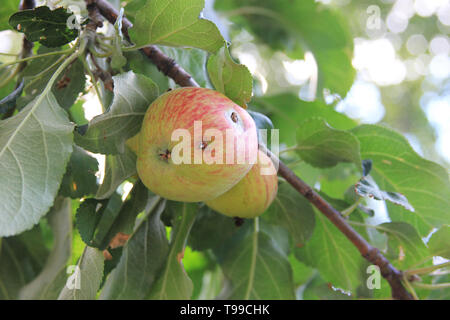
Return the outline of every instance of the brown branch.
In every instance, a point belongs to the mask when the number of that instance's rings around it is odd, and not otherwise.
[[[92,45],[95,40],[95,36],[97,28],[101,28],[103,25],[103,16],[100,11],[96,4],[96,0],[85,0],[86,6],[88,13],[89,21],[86,26],[86,28],[90,33],[90,39]],[[105,89],[113,93],[114,87],[114,82],[111,73],[101,68],[91,50],[89,53],[90,59],[95,69],[92,72],[95,78],[92,81],[94,85],[99,77],[102,81]],[[89,66],[86,67],[89,68]]]
[[[86,8],[88,12],[89,21],[87,25],[86,24],[86,28],[91,30],[95,32],[97,28],[99,28],[103,26],[103,17],[99,11],[99,10],[95,3],[95,0],[85,0],[86,6]]]
[[[371,245],[348,224],[340,212],[333,207],[308,185],[303,181],[281,161],[268,150],[264,147],[260,146],[271,158],[275,162],[279,164],[278,174],[285,179],[288,183],[308,200],[334,224],[353,244],[359,251],[363,257],[371,263],[379,267],[381,274],[388,282],[392,290],[392,295],[393,299],[411,300],[412,296],[405,288],[402,283],[403,273],[395,268],[381,253],[379,250]],[[174,60],[166,56],[156,46],[150,46],[140,50],[164,73],[181,86],[199,86],[186,71],[176,64]],[[119,13],[108,3],[104,0],[95,0],[100,12],[109,22],[114,23]],[[132,26],[130,21],[124,18],[123,21],[123,33],[129,40],[128,31]]]
[[[33,42],[29,41],[24,35],[23,41],[21,55],[20,53],[20,58],[25,58],[31,55],[32,53],[33,45],[34,47]],[[21,0],[20,4],[19,5],[19,10],[26,10],[35,8],[36,5],[35,0]],[[21,72],[24,69],[27,63],[26,62],[22,62],[19,66]]]
[[[95,68],[93,71],[93,74],[96,79],[94,80],[93,78],[93,82],[94,81],[99,78],[103,83],[105,89],[111,92],[114,92],[114,82],[112,76],[110,72],[102,69],[98,63],[95,56],[90,51],[90,57],[93,64]]]
[[[392,291],[392,296],[394,299],[411,300],[412,297],[402,284],[403,273],[395,268],[381,253],[378,249],[369,244],[366,240],[347,223],[340,212],[333,207],[308,185],[303,181],[281,161],[276,158],[271,152],[266,149],[266,153],[270,156],[273,161],[278,161],[279,165],[278,174],[284,178],[288,183],[308,200],[330,220],[354,245],[359,251],[364,258],[373,264],[379,267],[382,275],[390,284]]]
[[[161,72],[175,81],[179,85],[185,87],[199,87],[198,83],[193,79],[189,73],[188,73],[171,58],[166,55],[158,48],[155,46],[151,45],[139,50],[152,61]],[[109,3],[105,0],[91,0],[91,2],[95,2],[100,12],[110,23],[114,24],[118,16],[117,10]],[[132,23],[128,19],[124,17],[122,21],[122,33],[129,42],[132,43],[127,30],[132,27]]]

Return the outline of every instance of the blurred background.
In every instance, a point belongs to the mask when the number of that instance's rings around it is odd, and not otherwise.
[[[450,169],[450,61],[449,57],[450,45],[448,34],[450,30],[450,0],[320,0],[324,5],[336,9],[344,18],[349,25],[354,46],[352,64],[356,72],[355,79],[348,94],[344,96],[324,94],[327,102],[333,104],[337,110],[362,123],[383,124],[399,131],[406,136],[415,150],[426,158],[437,162]],[[247,14],[246,9],[223,12],[214,10],[214,1],[207,1],[205,16],[215,21],[219,26],[223,35],[231,41],[232,55],[247,66],[257,81],[255,94],[270,95],[288,91],[298,94],[303,100],[311,100],[313,96],[323,94],[317,91],[317,64],[312,54],[305,52],[304,59],[292,59],[281,50],[275,52],[265,44],[260,43],[237,23],[230,22],[234,15]]]

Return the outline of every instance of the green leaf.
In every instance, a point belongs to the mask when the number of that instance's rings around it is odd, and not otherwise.
[[[342,130],[350,129],[356,126],[356,122],[344,115],[334,110],[332,106],[327,105],[320,101],[310,102],[303,101],[293,94],[282,94],[268,97],[253,97],[251,105],[257,106],[259,110],[263,110],[265,114],[269,116],[273,123],[275,128],[279,129],[279,135],[280,141],[288,145],[292,145],[296,144],[296,130],[299,124],[305,120],[318,117],[322,118],[334,128]]]
[[[313,51],[319,70],[318,96],[320,96],[320,89],[329,89],[332,93],[336,93],[343,97],[345,97],[353,84],[355,79],[356,71],[353,67],[352,63],[353,45],[348,42],[346,47],[342,49],[338,49],[322,50],[319,48]]]
[[[79,100],[69,108],[70,119],[78,126],[80,126],[87,125],[88,121],[85,117],[85,111],[84,113],[83,102],[85,101]]]
[[[147,0],[134,0],[127,2],[124,8],[125,10],[125,14],[129,21],[131,21],[134,25],[135,23],[135,17],[136,15],[142,8],[146,4]]]
[[[355,186],[355,190],[358,195],[365,197],[373,198],[377,200],[387,200],[395,204],[403,206],[407,210],[414,212],[414,208],[410,205],[407,198],[401,194],[394,192],[385,191],[379,189],[378,185],[373,180],[370,176],[366,176],[359,181]]]
[[[154,199],[153,204],[147,212],[150,215],[138,225],[123,249],[122,255],[119,263],[107,278],[104,286],[100,295],[100,299],[110,300],[113,299],[143,299],[147,297],[158,272],[163,266],[166,260],[169,249],[165,228],[160,219],[161,214],[165,207],[165,202],[158,197]]]
[[[252,228],[247,228],[247,230],[243,229],[239,235],[229,244],[229,248],[225,253],[223,258],[220,262],[225,276],[231,283],[230,291],[226,293],[226,298],[238,300],[245,299],[255,299],[259,300],[270,299],[295,299],[293,278],[292,271],[287,256],[271,238],[265,232]]]
[[[198,295],[196,296],[197,300],[212,300],[216,299],[222,288],[223,284],[223,274],[220,268],[217,266],[212,270],[206,270],[203,274],[201,287],[199,289]],[[195,286],[194,287],[196,290]]]
[[[108,232],[107,239],[112,239],[117,233],[121,232],[127,234],[132,234],[136,218],[139,213],[143,212],[145,208],[151,200],[153,202],[156,196],[152,193],[144,186],[139,179],[134,185],[130,193],[129,199],[124,202],[113,224]]]
[[[450,288],[445,288],[437,290],[433,290],[428,297],[429,300],[450,300]],[[445,274],[447,275],[443,275],[437,276],[433,282],[433,284],[450,283],[450,274]]]
[[[302,293],[302,298],[305,300],[353,300],[352,296],[349,295],[341,290],[334,288],[321,278],[320,275],[317,275],[307,284]]]
[[[258,140],[259,144],[267,145],[271,146],[271,130],[275,128],[271,120],[265,115],[259,112],[254,111],[250,110],[247,110],[255,122],[256,126],[258,130]],[[260,131],[260,130],[265,130],[265,135],[263,133],[264,131]]]
[[[112,103],[106,112],[93,118],[90,122],[87,132],[83,135],[75,133],[75,143],[92,152],[107,154],[115,154],[125,152],[125,141],[139,132],[142,121],[146,111],[150,104],[158,95],[158,89],[151,79],[139,74],[135,74],[132,71],[120,74],[113,77],[114,83],[114,98]]]
[[[33,42],[38,41],[42,44],[48,47],[55,47],[63,45],[72,41],[78,37],[78,29],[68,29],[67,24],[68,18],[73,14],[62,8],[58,8],[52,11],[48,6],[41,6],[30,10],[25,10],[14,13],[9,20],[9,24],[18,31],[24,33],[29,41]]]
[[[126,65],[127,61],[127,60],[120,51],[116,50],[117,51],[114,51],[111,57],[111,67],[115,70],[119,70]]]
[[[77,227],[80,233],[82,240],[89,246],[98,248],[102,250],[106,249],[110,241],[114,235],[109,232],[116,219],[119,214],[122,204],[121,197],[115,192],[107,201],[105,200],[101,201],[93,199],[86,199],[80,206],[77,211]]]
[[[182,260],[186,243],[197,213],[197,203],[188,203],[172,202],[171,205],[175,206],[175,210],[179,213],[174,224],[171,235],[171,239],[169,251],[165,265],[159,274],[157,280],[152,288],[150,295],[150,299],[167,300],[185,300],[191,298],[193,291],[193,285],[191,280],[186,273],[182,265]]]
[[[312,278],[315,273],[314,269],[301,262],[297,259],[293,253],[291,253],[288,258],[290,264],[293,271],[293,276],[295,285],[298,286],[302,285],[308,282],[309,279]]]
[[[0,238],[0,299],[3,300],[17,299],[20,289],[35,278],[40,271],[43,263],[42,258],[45,260],[47,253],[42,237],[35,237],[34,233],[40,228],[38,226],[15,237]],[[37,241],[28,244],[27,237]],[[41,257],[36,255],[40,253],[46,254]]]
[[[71,284],[75,287],[70,288],[66,285],[61,292],[57,300],[93,300],[95,299],[103,277],[104,261],[104,257],[102,251],[98,250],[98,249],[86,246],[78,262],[77,266],[79,269],[78,273],[74,274],[74,278],[79,277],[79,290],[75,285],[77,281],[75,278]],[[69,282],[70,278],[66,281]]]
[[[0,30],[5,30],[10,29],[10,26],[8,22],[10,16],[17,11],[18,11],[19,5],[18,1],[16,0],[4,0],[3,2],[2,0],[2,4],[0,7]]]
[[[105,201],[101,201],[94,199],[85,199],[80,205],[77,210],[76,215],[76,225],[79,232],[81,238],[85,244],[90,245],[94,236],[95,230],[101,217],[101,212],[97,213],[97,207]]]
[[[63,178],[61,186],[60,193],[63,196],[70,197],[74,199],[83,197],[91,194],[95,194],[97,190],[97,182],[96,173],[98,170],[98,163],[96,159],[92,157],[85,151],[81,148],[75,145],[71,157],[67,166],[67,170]]]
[[[110,230],[116,219],[119,214],[122,205],[122,201],[120,195],[115,192],[108,200],[107,204],[101,208],[101,217],[96,227],[96,230],[93,237],[91,246],[99,248],[101,251],[107,248],[111,240],[114,235],[109,233]]]
[[[208,53],[202,50],[194,48],[182,48],[166,47],[162,46],[158,48],[168,56],[176,61],[177,64],[179,65],[196,80],[200,87],[207,87],[212,88],[208,81],[206,73],[206,66],[208,58]],[[146,56],[147,62],[151,63],[151,62]]]
[[[428,242],[429,252],[434,256],[440,256],[447,259],[450,259],[450,226],[447,225],[442,227],[434,233],[433,233]]]
[[[266,43],[275,50],[279,50],[285,53],[293,59],[304,59],[304,54],[307,50],[312,52],[318,65],[319,77],[319,88],[327,88],[332,92],[345,96],[352,84],[355,76],[355,71],[352,66],[351,62],[353,50],[353,39],[348,24],[343,15],[313,0],[292,1],[288,0],[273,1],[269,0],[229,0],[215,2],[215,9],[234,13],[231,18],[238,28],[244,27],[254,33],[258,38]]]
[[[159,88],[159,92],[163,93],[169,89],[169,82],[170,78],[165,75],[161,72],[158,69],[150,60],[147,56],[146,56],[140,51],[128,51],[123,53],[127,60],[127,70],[129,69],[137,74],[141,74],[153,80],[158,87]],[[164,47],[160,47],[161,50]]]
[[[271,120],[265,115],[259,112],[254,111],[250,110],[247,110],[247,111],[251,116],[255,122],[257,129],[263,129],[270,130],[274,128],[274,126]]]
[[[199,210],[188,240],[189,246],[194,250],[203,251],[209,249],[213,249],[225,243],[233,234],[239,230],[232,218],[219,213],[204,205],[198,209]]]
[[[409,224],[402,222],[390,222],[378,225],[376,229],[381,232],[385,233],[388,239],[388,249],[387,254],[393,264],[400,269],[405,269],[412,266],[417,263],[422,262],[430,255],[427,248],[415,229]]]
[[[110,255],[110,259],[105,261],[103,277],[100,287],[103,287],[103,285],[107,277],[111,272],[118,264],[122,255],[123,248],[124,247],[120,246],[113,249],[110,248],[107,250]]]
[[[17,102],[20,108],[28,103],[42,92],[60,63],[64,62],[64,58],[60,55],[51,55],[49,56],[31,60],[22,72],[25,80],[25,96],[19,98]],[[84,90],[86,81],[83,64],[78,58],[67,67],[63,73],[57,78],[52,88],[52,92],[61,107],[67,110],[75,103],[80,93]],[[48,48],[44,46],[40,46],[37,53],[42,54],[58,51],[62,48]]]
[[[106,155],[105,164],[105,173],[104,178],[102,183],[97,190],[96,199],[104,199],[110,197],[116,190],[119,185],[128,178],[136,174],[136,156],[129,148],[125,148],[125,152],[123,154],[111,155]]]
[[[277,196],[272,204],[263,216],[263,218],[269,221],[270,223],[284,227],[289,233],[296,246],[303,246],[313,234],[315,222],[314,212],[309,202],[287,183],[281,183],[279,186]]]
[[[124,10],[121,9],[114,25],[114,29],[115,33],[112,43],[111,67],[116,70],[119,70],[126,65],[127,61],[123,54],[121,46],[123,38],[122,31],[122,22]]]
[[[15,101],[13,97],[13,99],[8,99],[8,98],[11,94],[12,96],[14,91],[15,93],[15,83],[14,79],[12,79],[6,83],[1,89],[0,87],[0,97],[5,97],[2,100],[3,103],[0,106],[0,121],[3,117],[3,115],[14,107],[14,105],[17,105],[17,101],[21,98],[18,95]],[[0,77],[6,77],[5,73],[9,73],[11,71],[7,70],[3,73],[0,73]],[[18,93],[17,90],[16,93]]]
[[[69,121],[65,112],[58,105],[52,92],[35,99],[16,115],[0,122],[0,174],[2,178],[0,182],[0,236],[7,236],[19,233],[32,227],[48,210],[52,205],[72,150],[72,134],[73,126]]]
[[[48,247],[50,247],[49,243],[51,238],[47,232],[51,233],[50,226],[45,230],[47,226],[47,220],[41,219],[41,223],[35,226],[31,229],[16,236],[18,240],[22,243],[24,247],[23,252],[29,252],[33,263],[40,272],[44,266],[46,262],[50,252]]]
[[[320,183],[320,190],[330,197],[339,198],[344,198],[349,206],[357,201],[360,197],[354,192],[354,187],[361,177],[361,173],[354,164],[341,162],[334,167],[320,170],[320,176],[311,184]]]
[[[270,224],[265,221],[260,219],[260,228],[259,230],[267,235],[270,235],[271,240],[274,244],[281,252],[287,256],[290,252],[291,246],[289,236],[284,228],[276,225]],[[249,224],[251,224],[253,220],[249,220]]]
[[[138,48],[146,45],[155,44],[179,47],[180,46],[194,47],[214,53],[221,47],[224,41],[218,29],[213,22],[198,17],[204,6],[204,0],[193,0],[189,1],[179,0],[148,0],[145,4],[136,14],[133,28],[129,31],[131,39]]]
[[[381,189],[402,194],[406,197],[416,212],[412,213],[401,207],[387,203],[389,215],[392,221],[400,221],[409,223],[418,231],[420,236],[426,236],[435,227],[439,227],[443,224],[449,224],[450,218],[448,211],[450,204],[450,185],[447,171],[437,164],[422,158],[415,152],[404,137],[389,129],[374,125],[363,125],[351,130],[359,138],[362,159],[372,159],[373,163],[371,174]]]
[[[361,169],[361,159],[359,153],[359,141],[352,133],[345,131],[335,129],[331,127],[322,119],[311,119],[300,123],[297,132],[297,144],[298,142],[297,152],[303,160],[312,165],[321,168],[332,167],[341,162],[347,162],[354,163],[357,168]]]
[[[162,46],[157,47],[165,54],[172,59],[188,73],[193,77],[200,87],[208,88],[212,88],[212,87],[207,78],[206,69],[206,65],[208,57],[208,52],[194,48],[178,48]],[[139,51],[130,51],[124,53],[128,61],[130,69],[136,73],[142,74],[150,78],[158,85],[160,92],[166,92],[169,88],[169,84],[172,89],[176,84],[162,72],[157,69],[150,59]]]
[[[19,299],[48,300],[57,298],[66,281],[66,273],[65,266],[71,255],[72,243],[72,226],[71,203],[69,198],[58,197],[53,207],[48,215],[49,223],[53,231],[54,237],[54,245],[43,269],[35,279],[22,288],[19,294]]]
[[[332,283],[333,286],[338,287],[344,290],[354,290],[360,283],[360,278],[359,276],[361,267],[364,261],[356,247],[321,213],[317,211],[316,218],[316,225],[311,239],[301,248],[295,248],[295,254],[298,259],[310,266],[317,268],[325,281]],[[351,215],[353,220],[354,214]]]
[[[217,53],[210,56],[207,65],[208,74],[211,81],[216,90],[222,93],[239,105],[246,108],[246,104],[251,100],[252,94],[252,76],[248,69],[245,65],[239,64],[233,61],[226,45],[225,44]]]

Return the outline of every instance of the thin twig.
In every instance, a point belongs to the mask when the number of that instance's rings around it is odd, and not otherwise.
[[[111,92],[115,91],[114,90],[114,82],[112,76],[110,72],[102,69],[98,63],[94,54],[90,50],[89,55],[90,53],[90,59],[92,62],[95,68],[93,72],[94,75],[102,80],[105,89]]]
[[[7,84],[20,72],[19,67],[20,66],[16,66],[12,71],[12,73],[10,69],[9,71],[8,69],[9,73],[3,80],[0,80],[0,88],[1,88]]]
[[[379,267],[382,275],[388,282],[392,290],[392,297],[395,299],[401,299],[410,300],[414,298],[411,295],[405,288],[402,283],[403,273],[395,268],[380,252],[378,249],[372,246],[349,225],[340,213],[297,176],[281,161],[272,154],[266,149],[268,155],[271,156],[272,160],[279,163],[279,169],[278,174],[286,180],[295,189],[304,196],[336,226],[355,246],[360,252],[363,257],[373,264]],[[184,87],[189,86],[197,87],[199,86],[191,76],[172,59],[168,57],[155,46],[148,46],[140,50],[166,75],[173,79],[177,84]],[[94,0],[101,14],[111,23],[115,23],[118,15],[117,10],[104,0]],[[128,29],[132,27],[131,21],[124,18],[122,24],[122,31],[128,41],[129,40]]]
[[[404,275],[403,278],[403,282],[404,284],[408,289],[411,293],[413,298],[413,300],[419,300],[419,298],[417,294],[409,281],[406,275]]]
[[[63,50],[59,51],[53,51],[37,55],[31,56],[30,56],[5,63],[0,66],[0,70],[8,66],[13,65],[19,63],[27,62],[34,59],[37,59],[54,55],[59,55],[68,54],[73,52],[76,50],[73,48]]]
[[[82,56],[81,55],[80,59],[86,71],[90,77],[91,79],[92,84],[96,93],[103,112],[106,110],[106,109],[103,103],[103,97],[100,93],[100,91],[97,84],[97,80],[96,78],[92,72],[88,64],[86,57]]]
[[[33,42],[29,41],[25,35],[23,39],[22,50],[20,56],[21,58],[25,58],[31,55],[32,54],[32,50],[34,45]],[[26,10],[35,8],[36,5],[35,0],[21,0],[20,4],[19,5],[19,10]],[[26,64],[27,63],[21,63],[19,66],[19,71],[21,71],[25,68]]]
[[[422,268],[406,270],[405,272],[407,275],[411,275],[428,274],[438,269],[444,268],[450,266],[450,261],[444,263]]]
[[[418,282],[413,282],[412,285],[417,287],[420,288],[432,290],[437,290],[441,289],[450,288],[450,283],[445,283],[429,284]]]
[[[92,78],[92,82],[96,91],[104,111],[103,98],[98,93],[98,88],[96,82],[97,77],[101,79],[103,83],[105,89],[113,92],[114,84],[111,74],[107,71],[103,70],[99,65],[96,60],[96,55],[103,55],[97,53],[95,49],[96,33],[96,29],[103,26],[103,16],[100,11],[96,4],[96,0],[85,0],[86,5],[88,12],[89,17],[89,21],[86,27],[87,30],[91,36],[90,38],[89,51],[90,57],[95,69],[93,72],[89,69],[89,66],[85,60],[84,61],[86,70]],[[110,55],[109,54],[104,56],[106,57]]]
[[[350,216],[350,215],[359,205],[362,200],[362,197],[358,197],[358,198],[352,205],[345,209],[341,211],[342,216],[346,218]]]

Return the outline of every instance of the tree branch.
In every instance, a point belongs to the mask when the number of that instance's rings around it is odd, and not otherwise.
[[[90,29],[94,31],[98,28],[102,27],[103,25],[103,21],[101,13],[100,13],[98,8],[96,5],[95,0],[85,0],[86,6],[88,13],[89,21],[86,27],[86,28]]]
[[[333,223],[355,246],[366,260],[379,267],[382,275],[388,282],[392,290],[392,298],[399,299],[409,300],[413,299],[411,295],[405,288],[402,283],[403,273],[395,268],[381,253],[378,249],[372,246],[347,223],[341,214],[308,185],[303,181],[279,159],[263,146],[260,146],[271,158],[275,162],[279,163],[279,167],[278,174],[284,178],[289,184],[309,201]],[[168,57],[155,46],[149,46],[140,50],[164,73],[171,78],[180,86],[199,86],[191,76],[172,59]],[[95,0],[100,12],[110,23],[114,23],[117,19],[118,13],[111,5],[104,0]],[[130,21],[124,18],[122,25],[123,27],[122,32],[129,41],[128,29],[133,26]]]
[[[32,53],[33,46],[33,42],[30,42],[24,35],[23,41],[21,55],[20,53],[20,58],[25,58],[31,55]],[[26,10],[35,8],[36,4],[35,5],[35,0],[21,0],[20,4],[19,5],[19,10]],[[20,71],[26,66],[26,62],[19,65]]]
[[[332,222],[354,245],[365,259],[380,268],[381,275],[387,280],[392,290],[392,296],[394,299],[411,300],[412,297],[403,285],[402,281],[403,277],[403,273],[395,268],[381,253],[378,249],[369,244],[366,240],[347,223],[340,212],[333,207],[308,185],[302,180],[280,160],[268,150],[264,147],[260,146],[273,161],[278,161],[279,165],[278,174],[284,178],[288,183],[308,200]]]

